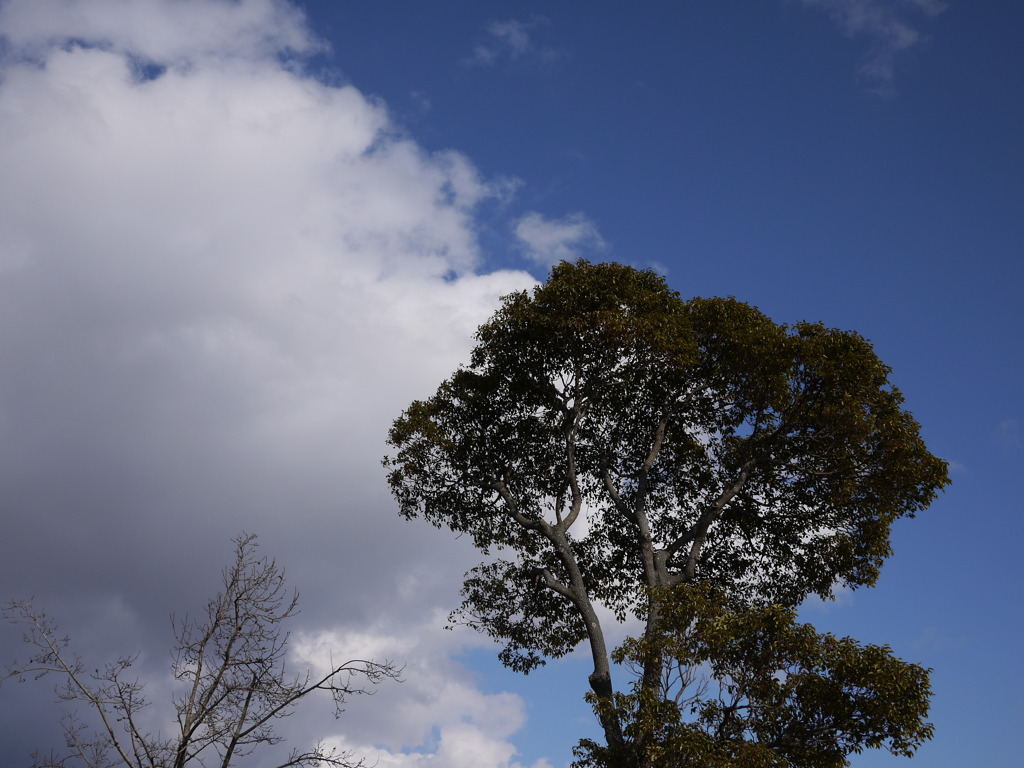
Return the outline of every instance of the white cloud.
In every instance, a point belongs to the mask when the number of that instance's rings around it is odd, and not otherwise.
[[[300,632],[347,635],[383,621],[392,637],[415,637],[451,605],[474,552],[427,526],[408,525],[396,515],[379,466],[389,422],[413,399],[427,394],[468,355],[472,334],[504,294],[533,284],[527,273],[480,273],[475,207],[504,188],[481,178],[469,160],[455,152],[429,153],[395,130],[384,107],[350,86],[330,86],[305,75],[289,58],[320,46],[293,6],[272,0],[114,0],[13,0],[0,7],[6,55],[0,67],[0,393],[0,479],[5,495],[5,531],[0,540],[0,580],[13,597],[31,595],[72,633],[89,662],[145,647],[143,675],[166,674],[167,614],[196,610],[215,589],[234,534],[253,530],[303,594]],[[424,730],[440,729],[438,748],[477,750],[479,767],[512,765],[511,736],[523,721],[521,701],[481,694],[451,658],[469,640],[449,638],[428,648],[407,644],[397,662],[410,665],[402,694],[418,689],[411,671],[448,670],[453,683],[396,727],[418,746]],[[0,724],[0,764],[17,764],[33,748],[49,748],[12,721]],[[122,630],[115,639],[89,631],[114,603]],[[359,732],[388,734],[392,713],[366,709],[378,719]],[[360,699],[329,732],[347,732],[365,703]],[[15,658],[18,639],[0,629],[0,657]],[[304,717],[287,723],[297,739],[319,735]],[[55,712],[40,709],[32,720],[56,720]],[[154,66],[150,77],[139,77],[139,60]],[[5,707],[20,691],[3,689]]]
[[[549,219],[536,212],[529,212],[520,218],[515,225],[515,234],[524,246],[526,256],[531,260],[543,266],[549,266],[563,260],[573,260],[589,250],[603,250],[607,246],[594,223],[582,214],[576,213],[557,219]]]
[[[515,748],[508,739],[526,723],[524,702],[517,696],[509,693],[484,694],[478,690],[472,678],[450,656],[452,633],[443,629],[446,617],[438,613],[416,627],[382,628],[349,632],[330,630],[298,639],[296,659],[302,664],[326,668],[331,649],[338,658],[376,658],[411,659],[404,669],[402,684],[384,686],[376,690],[372,698],[360,700],[345,717],[344,732],[330,737],[330,743],[342,750],[350,750],[383,767],[405,768],[432,765],[472,768],[483,766],[518,768]],[[478,636],[463,629],[456,632],[465,645],[487,645]],[[546,760],[535,763],[533,768],[547,768]]]
[[[489,66],[503,60],[513,63],[529,62],[540,63],[548,63],[564,56],[562,51],[536,42],[537,32],[549,26],[550,21],[543,17],[532,17],[528,22],[513,19],[493,21],[484,26],[484,39],[475,46],[471,55],[463,63],[470,65]]]
[[[127,54],[168,66],[191,66],[208,59],[240,58],[249,61],[259,58],[272,58],[284,53],[308,53],[323,46],[305,27],[302,11],[283,0],[153,0],[90,0],[86,3],[79,0],[8,0],[0,9],[0,30],[18,55],[45,56],[53,44],[60,45],[69,40],[82,40],[115,52]]]
[[[804,5],[820,8],[829,14],[847,36],[867,38],[871,48],[861,68],[861,74],[872,88],[881,94],[890,95],[894,92],[895,64],[897,56],[927,40],[918,23],[919,17],[934,18],[949,6],[941,0],[802,0]]]

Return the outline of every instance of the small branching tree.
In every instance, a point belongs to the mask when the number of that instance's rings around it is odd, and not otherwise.
[[[814,634],[794,624],[792,611],[811,594],[828,599],[836,586],[871,586],[890,551],[892,522],[925,509],[948,480],[945,462],[929,453],[885,366],[862,336],[815,323],[779,325],[751,306],[730,298],[684,300],[652,271],[581,261],[556,265],[546,285],[507,296],[495,316],[480,328],[472,358],[427,400],[414,402],[392,426],[389,482],[403,514],[467,535],[483,553],[501,552],[466,575],[463,606],[453,616],[504,643],[501,660],[524,673],[586,641],[594,663],[589,683],[607,744],[582,746],[583,764],[617,766],[733,765],[842,766],[848,753],[879,745],[905,755],[931,733],[923,719],[928,698],[927,673],[881,649]],[[625,694],[612,684],[613,660],[598,611],[600,604],[642,621],[644,634],[617,656],[637,667],[637,685]],[[665,695],[666,673],[685,683],[703,663],[714,671],[708,687],[685,706]],[[784,740],[804,733],[812,742],[803,752]],[[907,707],[901,715],[874,706],[887,699]],[[718,683],[725,685],[723,699],[704,695]],[[680,620],[675,604],[689,605],[688,621]],[[756,649],[777,646],[777,656]],[[872,677],[875,662],[886,673]]]
[[[137,653],[91,671],[51,619],[29,601],[13,601],[3,606],[3,618],[25,628],[24,641],[35,649],[28,660],[10,665],[0,681],[59,676],[58,697],[66,703],[85,703],[99,723],[92,729],[69,708],[62,719],[67,751],[36,757],[37,768],[67,768],[78,764],[90,768],[184,768],[194,766],[227,768],[262,746],[278,744],[283,738],[274,731],[275,720],[289,715],[300,700],[319,690],[331,696],[337,717],[349,696],[370,692],[366,685],[397,678],[400,671],[389,661],[350,660],[320,675],[290,675],[286,665],[288,636],[282,625],[297,613],[298,595],[286,589],[283,570],[271,559],[258,556],[255,535],[243,535],[235,539],[235,561],[223,572],[223,589],[208,602],[204,616],[172,619],[176,641],[172,653],[172,674],[178,685],[172,700],[177,719],[169,737],[150,730],[143,713],[148,705],[141,682],[131,674]],[[309,750],[292,750],[277,766],[363,766],[363,761],[319,743]]]

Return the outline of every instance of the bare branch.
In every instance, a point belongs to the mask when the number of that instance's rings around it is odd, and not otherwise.
[[[348,696],[370,692],[365,686],[400,677],[400,670],[389,661],[352,660],[335,666],[321,676],[288,677],[285,663],[288,635],[280,625],[297,612],[298,595],[285,589],[284,573],[272,559],[257,557],[255,536],[245,534],[235,539],[235,561],[224,571],[223,588],[207,605],[203,622],[185,616],[180,622],[172,619],[176,637],[172,666],[173,676],[186,690],[173,698],[179,731],[174,739],[156,738],[143,730],[138,719],[146,705],[141,682],[123,679],[137,657],[123,657],[87,677],[82,661],[70,651],[70,640],[58,633],[55,625],[28,601],[13,601],[2,607],[3,618],[26,627],[24,639],[36,651],[25,663],[16,662],[5,671],[0,681],[56,674],[62,679],[57,691],[62,701],[87,703],[102,727],[94,735],[69,712],[62,720],[68,755],[52,754],[37,764],[45,768],[67,765],[73,759],[93,768],[174,766],[205,765],[215,751],[220,768],[227,768],[259,747],[282,741],[273,726],[276,719],[287,716],[299,701],[316,690],[330,693],[338,716]],[[324,749],[322,742],[310,751],[294,750],[283,766],[360,766],[350,754]]]

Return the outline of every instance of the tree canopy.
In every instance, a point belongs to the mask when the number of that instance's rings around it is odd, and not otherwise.
[[[622,765],[675,765],[653,758],[652,734],[630,736],[612,684],[609,653],[596,606],[608,606],[621,620],[630,614],[645,622],[639,664],[641,707],[650,707],[672,660],[665,638],[682,630],[664,615],[671,605],[697,587],[711,591],[716,611],[791,610],[813,593],[828,600],[836,587],[873,585],[890,550],[891,523],[925,509],[948,480],[944,462],[930,454],[889,373],[863,336],[813,323],[777,324],[754,307],[731,298],[683,299],[652,271],[581,261],[556,265],[545,285],[507,296],[496,314],[479,329],[471,359],[426,400],[414,402],[394,424],[388,440],[395,452],[384,460],[401,513],[468,536],[489,559],[466,575],[462,606],[454,616],[503,642],[502,661],[524,673],[588,640],[595,665],[589,682],[608,743]],[[915,701],[927,700],[926,674],[914,689]]]
[[[630,765],[637,744],[642,744],[649,765],[760,768],[839,768],[848,764],[846,755],[871,747],[885,747],[894,754],[910,756],[922,741],[932,736],[932,726],[925,722],[930,692],[928,669],[896,659],[887,646],[863,646],[852,639],[817,633],[811,625],[797,623],[795,609],[778,605],[733,609],[714,591],[700,585],[677,587],[662,595],[660,631],[626,641],[612,656],[636,674],[628,693],[616,693],[610,702],[595,702],[597,706],[609,707],[627,737],[622,745],[606,746],[584,739],[576,750],[580,767]],[[643,666],[653,658],[662,661],[661,686],[644,687]]]

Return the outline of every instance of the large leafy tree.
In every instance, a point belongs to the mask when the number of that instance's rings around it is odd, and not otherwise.
[[[582,261],[557,265],[544,286],[510,295],[478,333],[472,357],[429,400],[414,402],[390,430],[389,483],[403,513],[468,536],[489,559],[467,574],[457,618],[503,642],[502,662],[524,673],[588,640],[594,667],[588,682],[608,745],[582,745],[581,762],[598,765],[844,765],[847,753],[871,745],[908,753],[927,735],[927,673],[881,650],[799,629],[791,610],[813,593],[827,599],[836,587],[872,585],[890,551],[889,530],[895,519],[922,511],[948,481],[945,463],[929,453],[885,366],[862,336],[812,323],[778,325],[752,306],[730,298],[683,300],[654,272]],[[637,671],[632,693],[616,692],[598,604],[642,620],[643,634],[617,656]],[[739,695],[728,704],[668,696],[666,676],[689,665]],[[840,718],[781,692],[776,704],[764,704],[762,692],[806,668],[835,684],[819,686]],[[799,752],[769,736],[810,717],[820,749]],[[858,692],[903,703],[906,719],[852,703]],[[871,657],[902,673],[871,676]],[[776,657],[745,648],[773,644],[781,649]],[[760,750],[760,763],[750,763],[747,748]],[[664,728],[666,717],[687,725]]]

